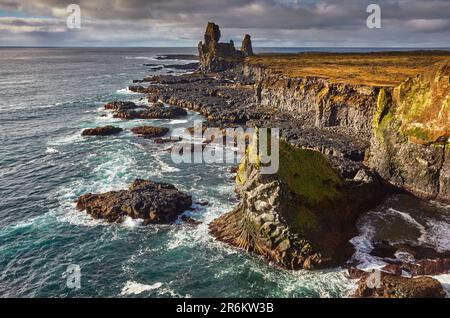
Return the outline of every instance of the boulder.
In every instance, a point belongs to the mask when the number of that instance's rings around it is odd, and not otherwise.
[[[144,138],[152,138],[159,137],[163,136],[169,132],[169,128],[164,127],[144,126],[139,126],[131,129],[131,131],[135,134],[139,135]]]
[[[127,101],[113,101],[115,102],[111,102],[105,105],[104,106],[105,109],[110,110],[117,111],[121,111],[135,109],[139,107],[135,103]]]
[[[440,298],[445,298],[446,294],[442,286],[438,280],[430,277],[407,278],[384,273],[380,273],[380,283],[377,287],[374,280],[373,282],[368,280],[373,280],[373,277],[367,274],[359,281],[357,289],[353,297],[364,298]]]
[[[115,126],[108,125],[108,126],[92,128],[83,130],[82,135],[85,136],[105,136],[117,134],[123,131],[123,129]]]
[[[136,179],[131,185],[128,190],[113,191],[101,194],[90,194],[82,195],[76,202],[76,208],[80,211],[85,211],[93,217],[97,219],[103,219],[109,222],[123,222],[126,216],[135,219],[144,219],[145,224],[156,223],[173,223],[185,211],[191,207],[192,203],[192,197],[178,190],[175,186],[165,183],[158,183],[148,180]]]

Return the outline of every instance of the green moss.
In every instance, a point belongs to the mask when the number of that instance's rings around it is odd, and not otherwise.
[[[304,236],[307,231],[317,228],[318,224],[317,216],[312,212],[308,209],[304,207],[295,207],[296,212],[293,218],[292,227],[295,233],[300,234],[298,235]]]
[[[402,118],[405,123],[414,121],[419,120],[422,116],[427,107],[431,102],[432,92],[430,87],[428,83],[419,83],[415,85],[413,84],[409,87],[408,93],[405,97],[404,104],[408,105],[403,109]],[[403,89],[402,85],[399,89]]]
[[[420,127],[414,127],[403,131],[404,136],[409,137],[413,137],[415,138],[423,141],[430,140],[431,138],[429,134],[429,131]]]
[[[316,204],[327,199],[333,198],[339,195],[340,188],[344,182],[337,172],[331,166],[327,159],[320,153],[314,150],[295,148],[284,141],[280,139],[280,165],[278,174],[281,180],[287,184],[291,191],[301,196],[308,204]]]
[[[382,88],[378,95],[377,105],[377,109],[373,119],[373,126],[376,136],[384,143],[384,136],[389,124],[393,119],[394,117],[392,109],[392,99],[391,94]]]
[[[240,185],[244,185],[246,181],[246,174],[245,176],[247,169],[247,151],[246,154],[243,159],[240,165],[239,166],[236,178],[236,182],[240,184]]]

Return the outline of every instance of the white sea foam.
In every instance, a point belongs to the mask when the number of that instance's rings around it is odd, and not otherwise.
[[[443,274],[439,275],[433,276],[433,278],[437,279],[441,284],[443,288],[446,293],[446,298],[450,298],[450,274]]]
[[[139,94],[141,93],[134,92],[129,89],[129,87],[125,87],[127,88],[123,88],[116,91],[117,94],[128,95]]]
[[[58,138],[52,140],[47,143],[48,145],[53,146],[63,145],[70,144],[83,140],[82,134],[82,130],[71,135],[65,136]]]
[[[350,240],[350,243],[353,244],[355,248],[355,252],[350,261],[357,261],[358,263],[357,268],[364,270],[368,270],[382,267],[387,264],[379,258],[374,256],[370,255],[370,253],[373,249],[372,241],[375,233],[375,229],[371,223],[368,221],[363,225],[361,225],[359,230],[360,234]]]
[[[397,209],[390,208],[387,212],[392,214],[396,214],[400,216],[404,220],[408,223],[414,226],[420,231],[421,235],[418,239],[419,242],[425,242],[426,240],[425,236],[426,238],[427,231],[425,227],[425,226],[420,223],[409,214],[408,213],[396,210]]]
[[[122,224],[124,226],[128,228],[134,228],[138,226],[142,226],[144,221],[143,219],[133,219],[130,217],[126,217]]]
[[[167,123],[173,125],[177,124],[181,124],[188,123],[189,121],[189,120],[173,119],[175,120],[171,120],[171,121]]]
[[[147,291],[150,291],[158,289],[163,285],[162,283],[158,282],[154,284],[150,285],[143,284],[132,281],[128,281],[122,289],[121,294],[122,296],[129,295],[137,295]]]
[[[157,60],[155,56],[150,57],[144,56],[137,56],[133,57],[129,56],[126,56],[125,59],[130,60]]]
[[[60,152],[56,149],[51,147],[47,147],[46,149],[46,153],[51,154],[55,154]]]

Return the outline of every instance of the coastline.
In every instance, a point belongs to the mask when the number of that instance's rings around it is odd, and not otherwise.
[[[149,286],[153,286],[151,283]],[[218,243],[213,243],[216,244]],[[345,152],[344,150],[343,152]],[[232,253],[234,253],[233,251]],[[321,275],[320,273],[319,275]],[[77,132],[77,134],[78,134],[78,133]],[[107,143],[107,142],[106,141],[106,143]],[[204,228],[204,227],[203,226],[203,228]],[[207,235],[207,234],[206,233],[206,235]],[[277,269],[277,271],[278,271],[278,270]]]

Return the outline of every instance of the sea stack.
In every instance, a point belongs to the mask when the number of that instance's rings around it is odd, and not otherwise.
[[[246,34],[242,43],[241,50],[246,56],[250,56],[254,55],[252,46],[251,37],[250,35]]]
[[[246,56],[254,55],[251,42],[251,38],[249,35],[245,35],[241,50],[236,49],[233,41],[226,43],[220,43],[221,34],[219,26],[214,23],[209,22],[206,29],[204,37],[204,42],[200,42],[198,46],[200,61],[200,71],[204,73],[219,72],[232,68],[240,64],[242,64]]]

